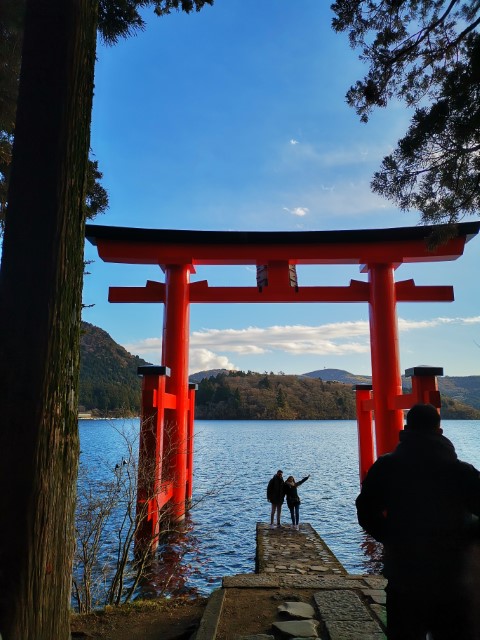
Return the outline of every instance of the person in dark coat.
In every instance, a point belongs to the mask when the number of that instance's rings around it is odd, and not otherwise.
[[[309,479],[310,475],[308,475],[298,482],[297,483],[292,475],[288,477],[285,483],[285,493],[287,501],[287,505],[290,511],[292,523],[293,527],[297,530],[299,530],[299,509],[301,502],[296,488]]]
[[[387,593],[387,637],[391,640],[424,640],[428,631],[437,640],[479,640],[478,629],[474,630],[472,600],[473,592],[468,583],[468,571],[473,544],[473,532],[476,518],[480,513],[480,475],[476,467],[458,460],[453,444],[443,436],[438,411],[431,405],[417,404],[408,411],[405,430],[400,433],[400,442],[393,452],[382,456],[373,464],[364,480],[356,505],[359,524],[384,547],[384,575],[388,578]]]
[[[283,470],[278,470],[277,472],[270,480],[267,487],[267,499],[271,504],[271,518],[270,527],[274,529],[274,519],[276,513],[277,527],[281,527],[281,511],[284,500],[285,493],[284,489]]]

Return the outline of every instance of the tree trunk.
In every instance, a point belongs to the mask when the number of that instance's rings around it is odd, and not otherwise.
[[[0,278],[0,506],[0,634],[4,640],[66,640],[70,637],[69,620],[76,483],[78,458],[77,399],[81,298],[83,267],[85,169],[88,157],[96,39],[97,0],[27,0],[16,130]]]

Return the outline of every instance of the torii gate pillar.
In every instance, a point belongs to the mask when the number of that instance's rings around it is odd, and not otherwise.
[[[374,404],[376,447],[377,456],[394,450],[399,440],[399,434],[403,427],[403,410],[392,407],[396,397],[402,394],[396,304],[396,296],[394,276],[394,268],[392,264],[374,264],[368,266],[370,286],[370,295],[369,304],[371,345],[372,383],[374,391]]]
[[[167,379],[167,391],[176,397],[176,408],[171,411],[172,421],[166,427],[172,431],[168,439],[170,451],[165,453],[169,458],[168,468],[174,485],[172,499],[172,518],[177,521],[183,520],[185,516],[185,504],[186,500],[188,436],[187,431],[189,402],[188,369],[189,343],[189,288],[191,265],[166,265],[166,284],[162,348],[162,364],[171,370],[171,377]]]

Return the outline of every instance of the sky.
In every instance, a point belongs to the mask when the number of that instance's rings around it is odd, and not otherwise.
[[[345,102],[345,91],[367,71],[343,35],[332,32],[330,3],[317,0],[215,0],[214,6],[193,14],[176,13],[159,18],[148,12],[146,30],[109,48],[98,43],[91,148],[110,198],[109,212],[96,218],[93,224],[162,229],[290,231],[379,228],[419,225],[419,212],[404,213],[369,190],[372,175],[406,130],[411,114],[400,102],[374,113],[366,125]],[[348,304],[191,305],[190,372],[219,368],[299,374],[325,368],[335,368],[366,375],[371,373],[367,303]],[[398,303],[401,370],[424,364],[443,367],[445,375],[480,375],[480,307],[477,276],[480,265],[480,237],[467,243],[464,255],[456,261],[402,266],[395,273],[396,280],[414,278],[417,285],[454,285],[454,303]],[[84,285],[84,320],[103,329],[130,352],[158,365],[161,361],[162,304],[109,304],[108,286],[143,286],[147,280],[165,281],[163,272],[155,266],[108,264],[99,259],[96,248],[86,242],[85,257],[90,263]],[[298,267],[299,285],[348,285],[350,279],[366,279],[356,265],[336,266]],[[255,266],[203,267],[199,267],[191,281],[207,279],[211,285],[255,286]]]

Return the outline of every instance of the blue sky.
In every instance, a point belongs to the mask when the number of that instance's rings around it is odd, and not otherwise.
[[[98,224],[152,228],[227,230],[311,230],[381,228],[418,225],[418,212],[404,213],[369,191],[371,175],[408,126],[409,112],[398,103],[376,112],[366,126],[345,103],[345,92],[365,70],[344,36],[332,32],[329,2],[303,0],[299,3],[283,0],[218,0],[195,15],[175,14],[161,18],[146,13],[147,30],[112,47],[98,46],[91,147],[103,173],[110,200],[109,212],[94,221]],[[367,374],[371,372],[367,304],[253,305],[191,305],[191,372],[220,367],[292,373],[302,373],[326,367]],[[446,375],[480,375],[480,310],[477,279],[480,263],[480,241],[478,237],[467,244],[465,254],[458,261],[399,267],[395,279],[415,278],[416,284],[454,285],[455,303],[404,303],[398,305],[402,370],[420,364],[443,366]],[[158,268],[103,263],[87,242],[85,257],[94,261],[85,280],[84,302],[95,306],[85,310],[83,319],[106,330],[120,344],[153,363],[161,362],[162,305],[108,304],[108,286],[143,286],[147,279],[164,281]],[[366,279],[355,266],[299,267],[299,284],[347,285],[351,278]],[[255,285],[255,267],[200,267],[192,280],[208,279],[211,284]]]

